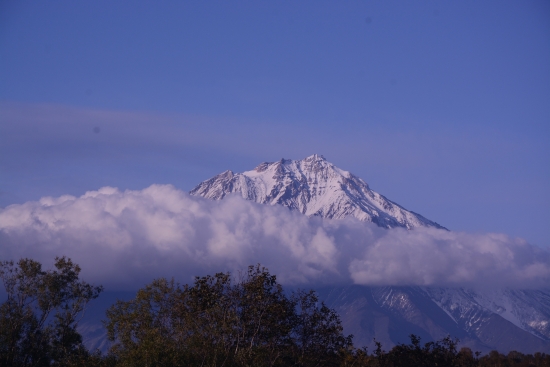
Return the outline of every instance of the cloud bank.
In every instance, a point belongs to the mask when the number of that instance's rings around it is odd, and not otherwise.
[[[256,204],[235,196],[217,202],[191,196],[169,185],[153,185],[143,190],[122,192],[115,188],[105,187],[81,196],[46,197],[37,202],[12,205],[0,210],[0,260],[29,257],[51,265],[55,256],[68,256],[82,266],[85,280],[113,288],[134,288],[162,276],[175,278],[181,282],[190,282],[195,275],[244,269],[249,265],[259,263],[267,267],[285,284],[307,285],[332,284],[396,285],[538,288],[550,285],[550,253],[519,239],[500,234],[472,234],[424,228],[409,231],[401,229],[384,230],[372,224],[351,220],[329,220],[307,217],[282,207]]]

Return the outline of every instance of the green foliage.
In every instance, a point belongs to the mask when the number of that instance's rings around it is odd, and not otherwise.
[[[156,280],[138,292],[136,299],[126,302],[119,301],[108,310],[106,326],[110,340],[115,342],[110,352],[122,366],[181,366],[185,365],[216,366],[324,366],[339,365],[342,353],[351,347],[351,337],[343,337],[339,317],[335,312],[319,302],[314,292],[297,292],[288,298],[274,275],[258,265],[249,267],[248,272],[235,282],[229,274],[219,273],[215,275],[197,278],[192,286],[181,286],[165,279]]]
[[[98,296],[103,287],[96,287],[79,280],[80,268],[69,259],[56,257],[55,270],[43,271],[40,263],[30,259],[22,259],[16,264],[11,261],[0,262],[0,276],[7,294],[7,299],[0,307],[0,366],[51,366],[78,365],[88,354],[82,343],[82,338],[76,330],[78,318],[84,310],[87,303]]]

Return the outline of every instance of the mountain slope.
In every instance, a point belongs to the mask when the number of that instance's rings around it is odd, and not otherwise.
[[[339,311],[346,332],[355,334],[357,345],[372,345],[372,338],[385,342],[386,348],[407,340],[407,336],[412,333],[422,336],[424,340],[439,339],[447,335],[460,338],[464,344],[476,350],[488,351],[494,348],[504,352],[514,349],[531,353],[537,351],[550,352],[550,292],[538,290],[494,290],[482,292],[457,288],[386,287],[381,288],[355,286],[344,288],[333,288],[325,297],[328,303]],[[307,215],[333,219],[352,217],[386,228],[403,227],[411,230],[418,226],[443,228],[438,224],[404,208],[371,190],[363,180],[346,171],[339,169],[319,155],[313,155],[301,160],[283,160],[271,163],[262,163],[253,170],[242,173],[227,171],[200,184],[192,190],[191,194],[219,201],[229,194],[237,194],[248,200],[271,205],[279,204]]]
[[[407,210],[370,189],[366,182],[347,171],[339,169],[320,155],[315,154],[302,160],[285,160],[269,163],[262,163],[253,170],[240,173],[226,171],[198,185],[189,193],[211,199],[219,200],[230,194],[240,194],[243,198],[260,203],[273,205],[280,204],[309,216],[319,216],[332,219],[339,219],[353,217],[363,221],[371,222],[386,228],[403,227],[409,229],[422,226],[428,227],[445,228],[416,213]]]
[[[424,288],[424,292],[452,318],[466,330],[477,328],[480,321],[491,315],[497,315],[519,328],[543,340],[550,341],[550,292],[541,290],[523,290],[499,289],[487,290],[483,292],[465,289],[435,288]]]
[[[429,289],[418,287],[372,287],[353,285],[354,286],[322,289],[319,293],[329,307],[334,308],[340,314],[345,333],[353,333],[356,345],[366,345],[371,351],[374,346],[374,338],[382,343],[386,350],[399,343],[408,343],[408,336],[412,333],[421,337],[423,341],[437,340],[449,335],[460,340],[460,345],[469,347],[473,350],[485,353],[495,349],[505,353],[515,350],[525,353],[550,352],[550,338],[526,330],[502,316],[505,310],[501,308],[499,313],[491,311],[475,301],[475,298],[485,296],[487,300],[491,296],[471,291],[447,289]]]

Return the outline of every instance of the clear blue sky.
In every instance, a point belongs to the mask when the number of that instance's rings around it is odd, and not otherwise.
[[[37,199],[45,195],[80,194],[106,185],[139,190],[153,183],[170,183],[184,190],[224,170],[244,171],[264,161],[286,158],[300,159],[315,152],[366,180],[372,188],[392,200],[451,229],[473,232],[501,232],[524,238],[537,245],[550,247],[550,1],[303,1],[297,2],[229,1],[4,1],[0,2],[0,207]]]

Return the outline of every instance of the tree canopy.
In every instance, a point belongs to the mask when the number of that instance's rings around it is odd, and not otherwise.
[[[0,276],[7,294],[7,300],[0,305],[0,366],[36,366],[67,365],[87,356],[87,352],[82,343],[82,337],[76,330],[78,319],[83,312],[88,302],[98,296],[102,290],[102,286],[93,286],[79,279],[80,267],[64,257],[55,260],[55,270],[44,271],[40,263],[30,259],[22,259],[15,263],[11,261],[0,262]]]
[[[192,286],[187,285],[181,286],[172,280],[158,279],[139,291],[136,298],[130,301],[119,301],[107,311],[107,327],[109,338],[115,343],[110,351],[123,366],[199,365],[204,366],[325,366],[338,365],[341,353],[352,347],[351,336],[344,337],[338,314],[318,300],[315,292],[298,291],[289,296],[284,293],[282,287],[266,269],[258,265],[249,267],[247,272],[239,279],[233,279],[229,273],[219,273],[214,276],[197,277]]]

